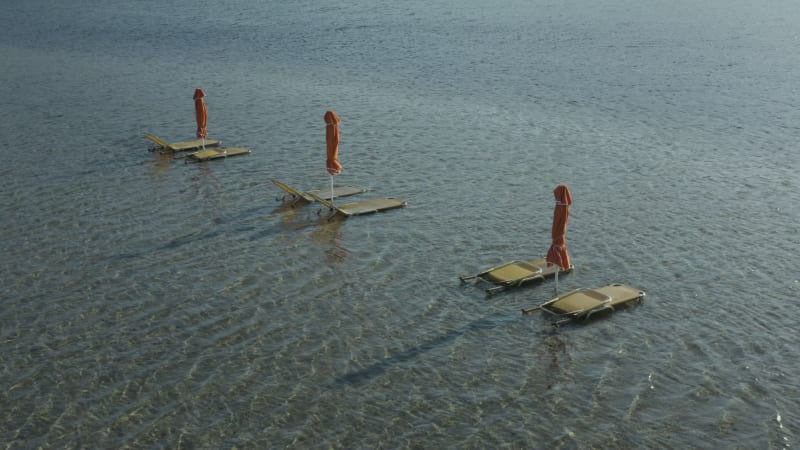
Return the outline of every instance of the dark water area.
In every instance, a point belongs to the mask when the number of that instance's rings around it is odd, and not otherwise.
[[[800,358],[794,315],[800,291],[798,244],[800,209],[797,145],[800,99],[800,6],[792,2],[544,2],[279,2],[231,1],[45,2],[12,0],[5,5],[6,24],[1,30],[0,134],[6,146],[2,176],[0,258],[0,445],[7,448],[789,448],[797,443]],[[558,279],[558,291],[625,283],[648,292],[643,304],[584,324],[554,329],[546,318],[519,312],[555,296],[553,280],[486,298],[480,287],[461,284],[457,277],[511,260],[543,257],[550,244],[554,186],[568,184],[573,197],[566,243],[576,270]],[[409,202],[405,209],[329,222],[318,206],[288,207],[272,178],[306,190],[327,187],[323,113],[330,107],[342,118],[339,183],[367,187],[359,198],[399,197]],[[193,91],[198,86],[208,94],[209,134],[230,146],[247,146],[253,154],[198,164],[148,151],[147,132],[173,142],[194,138]]]

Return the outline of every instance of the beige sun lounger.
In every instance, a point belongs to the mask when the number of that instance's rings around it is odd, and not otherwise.
[[[251,153],[251,151],[244,147],[232,147],[234,148],[212,149],[208,149],[195,152],[186,156],[187,161],[193,161],[198,162],[243,155]]]
[[[204,144],[207,147],[213,147],[221,145],[221,141],[212,139],[206,139],[204,140],[200,139],[189,141],[179,142],[170,144],[159,138],[149,133],[144,133],[145,137],[153,142],[158,146],[156,150],[177,152],[184,151],[202,149]]]
[[[328,200],[322,198],[313,193],[307,193],[317,202],[332,210],[334,215],[338,213],[347,217],[355,215],[360,215],[367,214],[399,208],[405,207],[408,202],[395,198],[382,198],[363,201],[339,205],[335,204]]]
[[[524,315],[539,310],[544,311],[554,316],[557,320],[553,325],[560,326],[575,320],[584,320],[601,311],[613,311],[629,304],[641,302],[646,294],[642,291],[627,285],[613,284],[605,287],[590,289],[578,289],[559,296],[536,307],[521,310]]]
[[[485,290],[488,296],[490,296],[505,289],[513,287],[518,287],[525,283],[536,281],[541,281],[549,277],[555,276],[557,272],[562,273],[566,273],[571,271],[572,267],[565,270],[558,271],[558,266],[552,264],[548,265],[545,258],[540,258],[535,260],[525,261],[516,260],[504,264],[487,269],[475,275],[467,276],[459,276],[461,282],[477,279],[484,282],[493,284],[496,286]]]
[[[354,195],[366,192],[368,189],[352,186],[336,186],[333,190],[333,196],[331,196],[331,189],[322,189],[304,192],[298,191],[279,181],[275,180],[271,180],[276,186],[288,194],[292,196],[292,205],[302,202],[309,203],[315,201],[311,194],[315,195],[322,199],[327,200]]]

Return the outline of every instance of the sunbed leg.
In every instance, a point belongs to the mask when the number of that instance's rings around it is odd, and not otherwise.
[[[561,268],[560,266],[557,266],[557,268],[555,272],[555,295],[558,296],[558,278],[559,272]]]
[[[598,313],[604,311],[609,310],[613,312],[614,310],[615,309],[611,306],[607,305],[601,308],[595,309],[588,312],[585,318],[587,321],[593,314]]]
[[[554,322],[553,325],[555,328],[558,328],[571,322],[573,320],[570,318],[567,318]]]
[[[535,306],[537,307],[528,308],[526,309],[524,308],[521,310],[523,315],[526,315],[536,311],[540,309],[540,306]]]
[[[491,288],[486,290],[487,297],[490,297],[496,293],[501,291],[505,289],[505,287],[503,286],[497,286],[499,287]]]
[[[459,277],[459,278],[462,284],[470,280],[477,278],[477,275],[467,276],[462,276],[464,275],[460,276]]]
[[[518,287],[520,287],[525,283],[537,280],[542,280],[545,278],[540,275],[536,275],[531,277],[521,279],[514,283],[513,286]]]

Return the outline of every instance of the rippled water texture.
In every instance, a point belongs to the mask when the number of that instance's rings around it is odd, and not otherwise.
[[[3,448],[786,448],[798,445],[800,354],[797,335],[800,199],[799,142],[800,8],[796,2],[577,1],[364,1],[325,2],[229,1],[48,2],[12,0],[3,7],[0,131],[3,138],[0,342],[0,442]],[[573,196],[567,241],[575,271],[559,279],[558,291],[623,282],[648,292],[644,304],[584,324],[554,329],[543,316],[518,313],[554,296],[555,282],[549,281],[485,299],[480,287],[459,284],[458,277],[513,259],[542,258],[549,247],[555,185],[568,184]],[[271,178],[305,189],[325,188],[323,113],[330,107],[341,116],[341,183],[370,188],[359,198],[401,197],[407,209],[329,222],[318,206],[288,207]],[[176,142],[194,137],[193,93],[199,85],[207,94],[210,136],[253,149],[251,155],[197,165],[149,152],[144,131]]]

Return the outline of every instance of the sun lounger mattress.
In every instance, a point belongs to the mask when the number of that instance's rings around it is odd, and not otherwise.
[[[207,149],[196,152],[189,155],[190,158],[200,161],[204,161],[241,155],[250,153],[249,149],[241,147],[236,148],[218,149]]]
[[[341,206],[337,205],[342,212],[348,215],[357,215],[370,213],[402,207],[406,205],[406,202],[402,200],[394,198],[383,198],[379,199],[370,200],[349,204]]]

